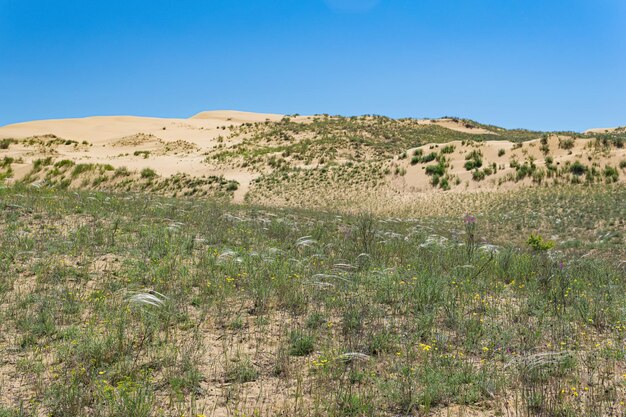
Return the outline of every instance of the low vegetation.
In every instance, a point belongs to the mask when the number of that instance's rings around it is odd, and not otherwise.
[[[0,416],[130,416],[269,415],[352,416],[442,415],[611,416],[626,413],[625,339],[626,333],[624,246],[624,186],[567,187],[465,196],[446,193],[411,209],[413,214],[385,216],[230,205],[218,200],[160,198],[150,193],[113,194],[18,185],[0,190]],[[116,175],[116,170],[94,167],[98,175]],[[72,164],[58,163],[44,166],[72,171]]]

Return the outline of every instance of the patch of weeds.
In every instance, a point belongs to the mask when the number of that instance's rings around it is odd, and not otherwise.
[[[289,345],[290,347],[289,351],[290,355],[295,356],[306,356],[314,351],[315,343],[315,338],[313,335],[297,330],[293,330],[289,335]]]
[[[245,357],[246,358],[237,358],[232,361],[228,364],[226,372],[226,378],[227,382],[232,382],[245,383],[255,381],[259,377],[259,373],[252,363],[249,358]]]

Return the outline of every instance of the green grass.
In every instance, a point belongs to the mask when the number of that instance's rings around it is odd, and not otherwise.
[[[622,415],[625,397],[626,277],[624,266],[624,186],[567,188],[456,197],[445,194],[447,205],[432,199],[430,214],[381,217],[327,212],[231,205],[213,200],[160,198],[149,194],[110,194],[17,186],[0,191],[0,415],[195,416],[200,414],[338,416],[456,415],[479,409],[502,415]],[[473,229],[462,223],[465,211],[477,214]]]

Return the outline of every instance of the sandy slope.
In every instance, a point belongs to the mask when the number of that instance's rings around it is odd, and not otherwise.
[[[275,119],[276,115],[250,114],[250,117],[244,117],[247,113],[222,111],[224,112],[205,112],[188,119],[142,117],[128,116],[99,116],[71,119],[42,120],[15,124],[0,127],[0,138],[20,138],[38,135],[51,134],[67,139],[97,143],[101,143],[140,133],[153,134],[164,140],[173,140],[182,139],[202,145],[224,133],[221,128],[244,123],[262,121],[266,118]],[[211,117],[210,113],[215,113],[215,117]]]
[[[60,138],[81,142],[86,140],[90,146],[68,147],[57,147],[54,155],[56,159],[70,159],[76,162],[104,163],[119,167],[123,166],[135,171],[147,167],[154,169],[161,175],[167,176],[180,172],[196,175],[211,175],[222,174],[228,179],[236,180],[242,185],[234,197],[241,199],[255,175],[247,172],[219,172],[203,162],[205,158],[203,154],[217,146],[219,138],[229,136],[229,127],[268,120],[275,121],[282,119],[282,115],[251,113],[231,111],[214,111],[200,113],[188,119],[123,116],[99,116],[82,118],[35,121],[15,124],[0,127],[0,138],[14,138],[18,139],[52,134]],[[10,151],[3,154],[22,158],[27,163],[39,158],[47,156],[46,152],[18,145],[12,145]],[[134,155],[134,151],[150,151],[149,158],[139,158]],[[17,167],[16,174],[28,172],[25,168]]]
[[[463,144],[459,141],[454,141],[444,144],[448,146],[454,146],[454,151],[447,155],[450,165],[449,174],[458,177],[461,181],[463,190],[494,188],[498,180],[515,171],[509,164],[512,159],[522,163],[532,158],[538,167],[545,167],[545,157],[540,148],[540,140],[524,142],[521,146],[509,141],[499,141],[477,142],[473,144]],[[616,167],[620,160],[626,157],[626,152],[614,152],[610,155],[602,155],[590,149],[589,145],[594,139],[577,139],[571,149],[567,150],[559,147],[559,139],[556,135],[549,139],[550,156],[554,159],[554,164],[561,165],[578,160],[589,163],[589,157],[603,165],[609,164]],[[402,161],[397,161],[398,165],[402,166],[408,171],[406,175],[397,180],[402,183],[402,188],[406,190],[424,192],[432,188],[430,184],[431,177],[421,174],[427,164],[421,164],[411,165],[408,158]],[[467,154],[475,150],[480,151],[484,161],[484,167],[495,163],[499,170],[485,180],[478,182],[472,180],[472,171],[468,171],[464,166]],[[420,148],[424,154],[439,150],[445,145],[425,145]],[[503,183],[504,188],[515,186],[515,183]],[[407,153],[412,154],[413,149]],[[500,155],[501,150],[505,152]]]

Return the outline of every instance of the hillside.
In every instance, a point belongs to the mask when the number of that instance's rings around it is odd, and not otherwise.
[[[147,191],[170,196],[219,196],[239,202],[316,207],[361,204],[386,207],[402,205],[426,193],[507,189],[560,184],[624,182],[626,165],[625,132],[623,128],[589,130],[585,133],[510,130],[457,118],[425,119],[395,119],[379,116],[342,117],[325,115],[309,116],[290,116],[229,111],[201,112],[187,119],[109,116],[27,122],[0,127],[1,178],[8,182],[18,181],[56,187],[122,191]]]

